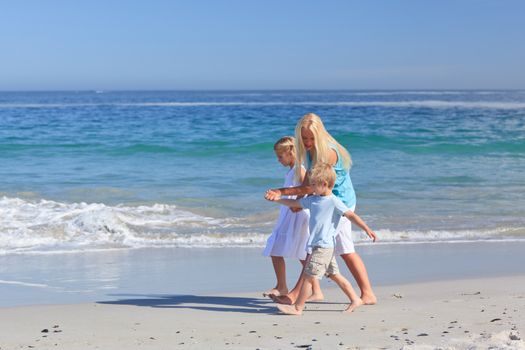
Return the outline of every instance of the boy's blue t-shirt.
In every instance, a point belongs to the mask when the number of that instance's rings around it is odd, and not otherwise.
[[[302,207],[306,209],[310,209],[310,218],[309,222],[310,236],[307,245],[308,248],[316,247],[331,248],[335,247],[336,229],[343,214],[350,209],[338,198],[334,195],[324,196],[314,195],[302,198],[299,201]]]

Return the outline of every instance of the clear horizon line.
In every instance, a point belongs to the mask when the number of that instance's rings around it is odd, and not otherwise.
[[[315,89],[295,88],[285,88],[239,89],[220,88],[212,89],[206,89],[201,89],[48,89],[32,89],[6,90],[0,89],[0,93],[24,93],[61,92],[77,93],[84,92],[154,92],[238,92],[268,92],[277,91],[281,92],[310,91],[330,92],[335,91],[524,91],[525,88],[366,88],[362,89],[356,88],[344,88],[340,89],[334,88],[319,88]]]

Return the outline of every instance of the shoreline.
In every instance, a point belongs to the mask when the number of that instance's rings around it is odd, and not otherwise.
[[[0,307],[55,304],[73,304],[112,300],[118,294],[159,294],[182,295],[189,292],[200,295],[215,294],[250,293],[267,290],[273,286],[275,279],[270,259],[263,257],[259,248],[144,248],[146,249],[73,254],[0,256]],[[410,283],[520,275],[525,275],[525,242],[470,242],[457,244],[441,243],[410,245],[374,245],[358,246],[357,251],[364,260],[373,286],[377,287]],[[293,285],[300,270],[299,262],[287,260],[287,278],[290,289]],[[349,280],[354,281],[341,260],[341,271]],[[322,288],[329,286],[329,282],[322,280]]]
[[[303,348],[318,349],[435,349],[439,348],[468,349],[475,347],[505,349],[525,349],[525,274],[511,277],[492,277],[379,286],[375,289],[380,303],[373,306],[362,306],[351,314],[340,313],[346,306],[345,295],[335,287],[325,288],[325,301],[308,304],[303,316],[287,316],[278,314],[275,304],[258,293],[164,294],[131,294],[115,296],[111,301],[62,305],[25,306],[1,308],[0,319],[1,338],[0,348],[71,349],[121,348],[138,349],[180,348],[291,349]]]

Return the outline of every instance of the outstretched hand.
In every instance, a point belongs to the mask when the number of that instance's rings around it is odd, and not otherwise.
[[[275,201],[281,199],[281,191],[277,189],[270,189],[266,191],[265,195],[265,199],[269,200],[270,201]]]
[[[371,230],[366,232],[367,234],[373,241],[374,243],[377,239],[377,236],[375,232]]]

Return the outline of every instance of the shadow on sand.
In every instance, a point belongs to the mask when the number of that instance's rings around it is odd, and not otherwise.
[[[111,301],[100,301],[99,304],[114,305],[131,305],[144,307],[184,309],[191,309],[208,311],[225,312],[256,313],[261,313],[276,314],[277,310],[272,300],[242,297],[214,296],[180,295],[117,294],[113,294],[109,296],[117,297],[122,299]]]

